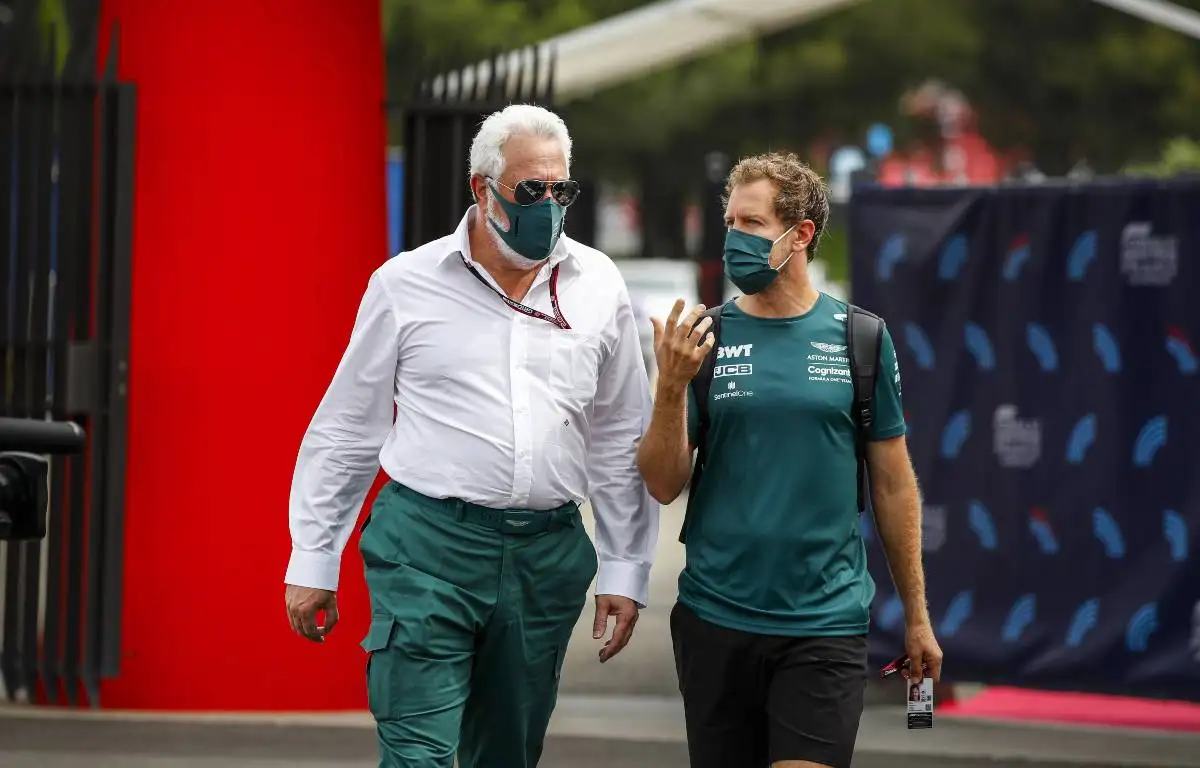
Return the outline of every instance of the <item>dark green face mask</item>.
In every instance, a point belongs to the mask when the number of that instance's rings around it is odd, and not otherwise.
[[[778,267],[770,267],[770,255],[775,245],[794,229],[794,225],[773,241],[763,237],[731,228],[727,230],[724,253],[724,262],[726,275],[735,286],[746,295],[751,295],[762,291],[776,279],[780,271],[790,258],[790,254]]]
[[[509,222],[509,228],[506,232],[489,216],[488,221],[504,243],[522,256],[533,261],[545,260],[554,249],[563,230],[566,208],[548,197],[527,206],[519,205],[504,198],[493,181],[489,181],[493,196],[504,212]]]

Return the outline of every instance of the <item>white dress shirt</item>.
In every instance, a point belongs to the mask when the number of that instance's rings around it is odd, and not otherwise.
[[[550,509],[572,500],[592,502],[599,566],[596,593],[627,596],[645,606],[660,514],[637,471],[636,449],[650,418],[652,403],[630,299],[618,268],[605,254],[563,236],[521,303],[553,317],[549,287],[550,268],[558,264],[557,299],[570,331],[516,311],[470,273],[468,226],[478,210],[472,205],[453,234],[391,258],[370,277],[347,349],[301,443],[290,496],[290,525],[293,548],[285,580],[288,584],[336,590],[341,558],[360,509],[380,466],[391,479],[430,497],[460,499],[493,508]],[[484,268],[475,265],[481,276],[495,284]]]

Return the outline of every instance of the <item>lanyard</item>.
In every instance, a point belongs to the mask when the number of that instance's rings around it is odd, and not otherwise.
[[[570,330],[571,327],[560,310],[557,294],[557,282],[559,271],[559,265],[555,265],[552,269],[549,281],[549,289],[552,309],[554,313],[553,317],[521,303],[515,301],[502,293],[482,276],[475,268],[464,259],[463,264],[471,273],[478,280],[498,295],[510,308],[527,316],[545,321],[565,330]]]

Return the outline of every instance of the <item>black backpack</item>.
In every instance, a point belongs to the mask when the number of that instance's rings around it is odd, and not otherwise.
[[[856,425],[855,448],[858,467],[858,510],[863,512],[870,499],[869,478],[866,463],[866,446],[874,420],[874,405],[873,400],[879,368],[879,359],[885,323],[881,318],[854,305],[848,305],[846,323],[848,355],[853,388],[852,416]],[[709,426],[709,396],[720,340],[721,314],[725,304],[706,310],[702,316],[711,318],[710,332],[714,334],[714,344],[691,383],[698,408],[699,423],[696,444],[696,459],[689,486],[689,497],[679,541],[685,542],[688,523],[692,515],[692,505],[705,467],[707,434]]]

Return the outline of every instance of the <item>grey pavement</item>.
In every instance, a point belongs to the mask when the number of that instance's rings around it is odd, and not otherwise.
[[[217,717],[155,716],[75,712],[32,712],[28,709],[0,708],[0,767],[15,768],[214,768],[221,765],[248,768],[308,767],[367,768],[376,764],[374,737],[369,718],[361,715],[313,717]],[[858,768],[939,768],[983,766],[1020,766],[1027,768],[1158,766],[1165,768],[1200,766],[1200,735],[1155,734],[1105,729],[1041,727],[939,719],[932,730],[906,731],[900,706],[867,709],[854,764]],[[541,767],[546,768],[685,768],[687,764],[678,700],[657,700],[646,697],[565,697],[556,716]]]
[[[565,694],[599,695],[603,694],[669,697],[677,695],[677,690],[669,628],[669,614],[677,595],[677,578],[684,564],[683,545],[676,540],[682,521],[684,503],[678,502],[663,508],[655,565],[651,573],[649,605],[641,614],[632,641],[621,654],[601,666],[597,657],[601,643],[592,639],[593,611],[589,605],[584,611],[572,637],[562,675],[561,690]],[[594,526],[590,507],[584,507],[584,518],[589,534],[594,536]]]
[[[293,767],[366,768],[377,764],[372,724],[368,714],[217,714],[195,715],[77,711],[0,705],[0,768],[274,768]],[[684,554],[676,539],[683,508],[679,503],[664,509],[658,557],[651,588],[651,604],[640,619],[633,643],[617,658],[601,666],[595,656],[599,643],[591,639],[591,611],[581,617],[565,664],[561,695],[541,766],[547,768],[684,768],[688,765],[679,697],[675,683],[667,620]],[[870,705],[863,718],[854,765],[858,768],[967,768],[986,765],[1037,768],[1143,766],[1200,767],[1200,734],[1176,734],[1055,726],[1036,726],[939,718],[931,731],[906,730],[900,692],[886,691],[887,705]]]

